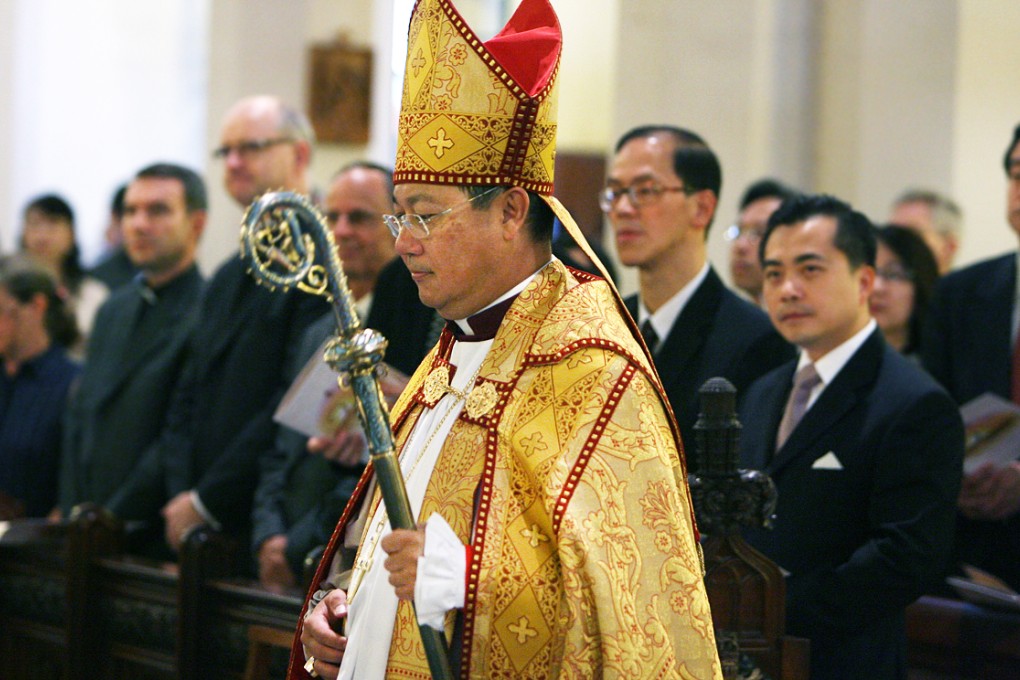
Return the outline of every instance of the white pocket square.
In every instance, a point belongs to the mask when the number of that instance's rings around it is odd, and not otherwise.
[[[831,451],[813,462],[812,469],[840,470],[844,469],[841,463],[834,453]]]

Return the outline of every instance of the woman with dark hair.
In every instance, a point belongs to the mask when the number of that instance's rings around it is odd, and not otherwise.
[[[935,256],[923,239],[912,229],[896,225],[887,225],[877,229],[876,278],[870,301],[871,312],[889,344],[902,353],[914,359],[918,358],[924,316],[939,274]]]
[[[75,320],[59,294],[57,284],[49,272],[36,264],[11,258],[0,265],[0,418],[0,521],[22,516],[35,517],[46,516],[55,505],[61,440],[61,424],[68,391],[81,368],[66,355],[64,347],[73,344],[78,338]]]
[[[58,283],[58,294],[64,297],[75,314],[78,327],[83,335],[88,335],[95,315],[109,291],[105,285],[87,274],[80,261],[80,254],[74,231],[74,214],[70,205],[57,194],[46,194],[35,197],[24,208],[21,247],[24,252],[53,273]],[[83,343],[70,349],[81,355],[83,348]]]

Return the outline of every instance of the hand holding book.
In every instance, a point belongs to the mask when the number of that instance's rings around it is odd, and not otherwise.
[[[367,443],[362,430],[356,424],[347,429],[339,430],[331,437],[311,437],[308,441],[307,450],[311,453],[320,455],[329,460],[343,466],[350,467],[366,462],[367,452]]]
[[[1010,609],[1016,611],[1020,610],[1020,595],[1013,590],[1004,582],[991,574],[970,565],[964,564],[963,569],[967,577],[948,577],[947,581],[958,593],[963,599],[978,604]]]
[[[1020,458],[1020,406],[991,393],[986,393],[972,400],[961,407],[961,413],[965,426],[965,454],[963,467],[965,475],[971,475],[977,472],[979,468],[990,466],[998,468],[1008,465]]]
[[[347,457],[352,447],[364,448],[364,439],[358,419],[358,409],[355,396],[349,386],[339,384],[337,373],[322,359],[325,343],[311,358],[285,394],[274,414],[274,420],[316,440],[312,445],[317,453],[331,451],[326,457],[338,456]],[[392,405],[408,382],[409,377],[383,362],[377,369],[380,373],[380,386],[388,403]]]

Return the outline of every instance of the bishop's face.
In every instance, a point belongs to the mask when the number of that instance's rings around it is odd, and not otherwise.
[[[463,319],[483,309],[505,292],[504,282],[493,274],[504,270],[504,241],[500,224],[500,196],[484,204],[480,201],[469,205],[469,196],[458,187],[427,184],[401,184],[394,188],[396,214],[417,214],[427,219],[449,209],[453,210],[428,222],[429,236],[420,239],[402,227],[396,241],[396,251],[405,263],[418,289],[422,303],[437,310],[445,319]]]

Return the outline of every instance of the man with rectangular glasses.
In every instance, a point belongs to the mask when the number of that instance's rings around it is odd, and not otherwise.
[[[693,452],[693,427],[698,415],[698,389],[711,377],[725,377],[738,389],[738,398],[754,379],[793,357],[793,348],[776,333],[765,313],[727,289],[707,260],[706,239],[715,214],[721,183],[721,170],[716,156],[700,136],[673,126],[660,125],[635,128],[618,141],[599,203],[611,222],[621,263],[638,268],[640,293],[626,299],[628,309],[638,322],[654,359],[680,428],[686,451]],[[695,458],[688,454],[690,468]]]

